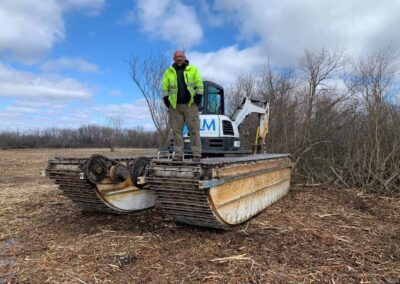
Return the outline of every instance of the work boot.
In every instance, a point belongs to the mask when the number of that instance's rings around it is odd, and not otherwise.
[[[201,157],[200,157],[194,156],[196,157],[193,157],[192,161],[195,163],[199,163],[201,159]]]
[[[183,156],[174,156],[172,159],[172,161],[183,161]]]

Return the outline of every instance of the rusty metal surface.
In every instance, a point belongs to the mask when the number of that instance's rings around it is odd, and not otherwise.
[[[84,211],[95,212],[101,212],[117,214],[126,213],[147,208],[153,206],[155,199],[154,194],[147,191],[140,190],[132,185],[130,179],[120,183],[114,184],[108,179],[96,185],[90,182],[84,175],[87,162],[89,158],[68,158],[58,157],[48,161],[48,165],[46,171],[46,175],[52,179],[62,192],[62,194],[71,200]],[[134,163],[136,157],[129,157],[125,158],[117,158],[116,161],[128,167]]]
[[[46,170],[46,175],[52,179],[66,197],[70,199],[75,204],[84,211],[95,212],[101,212],[117,214],[121,212],[112,208],[104,203],[104,202],[98,194],[96,190],[96,187],[85,179],[80,179],[80,174],[85,163],[86,159],[57,158],[49,160],[47,169]]]
[[[193,163],[190,159],[179,162],[163,159],[153,159],[147,169],[143,180],[147,181],[144,191],[157,194],[157,202],[170,217],[177,222],[200,226],[222,229],[228,229],[232,226],[245,221],[285,195],[288,191],[290,182],[290,160],[286,154],[262,154],[237,157],[231,157],[203,159],[198,163]],[[97,211],[111,213],[118,213],[129,212],[113,205],[112,200],[128,193],[132,199],[134,194],[139,193],[130,180],[119,184],[113,184],[107,178],[96,186],[85,179],[80,178],[85,171],[87,159],[56,158],[50,161],[46,172],[59,186],[62,193],[85,211]],[[129,168],[135,161],[135,157],[121,157],[113,160]],[[149,202],[148,199],[141,199],[135,198],[136,202]]]
[[[188,165],[211,166],[209,167],[218,166],[222,166],[231,164],[251,162],[277,159],[290,157],[290,154],[258,154],[256,155],[244,155],[240,156],[222,157],[206,158],[202,158],[199,163],[195,163],[190,159],[186,159],[182,161],[172,161],[169,159],[154,159],[151,161],[155,161],[159,165],[165,164],[166,165]]]
[[[223,165],[239,163],[243,163],[255,161],[271,160],[275,159],[286,158],[290,156],[290,154],[258,154],[254,155],[249,155],[233,157],[226,157],[210,158],[202,159],[200,163],[200,164],[205,165],[215,166],[216,165]]]
[[[156,191],[157,202],[161,207],[174,221],[187,224],[220,229],[228,229],[229,225],[225,224],[219,220],[213,211],[208,199],[209,195],[207,189],[200,189],[199,180],[202,174],[202,170],[196,164],[181,162],[173,162],[169,168],[167,161],[153,160],[148,168],[148,175],[146,188]],[[169,172],[165,175],[163,171]]]
[[[213,205],[215,209],[215,213],[225,222],[233,225],[241,223],[249,219],[287,194],[290,183],[290,168],[281,168],[281,169],[238,180],[232,182],[228,182],[210,189],[210,194]]]
[[[147,188],[154,190],[157,196],[157,201],[166,213],[177,222],[221,229],[228,229],[232,226],[245,221],[285,195],[288,191],[290,182],[290,160],[287,155],[256,155],[255,156],[202,159],[200,163],[192,163],[191,161],[173,162],[166,160],[153,160],[149,166],[146,179],[148,183]]]
[[[273,171],[283,167],[290,167],[290,159],[287,157],[280,157],[280,158],[261,160],[248,160],[235,163],[219,165],[213,172],[213,176],[222,177],[232,177],[240,175],[240,176],[245,175],[256,175],[260,172],[270,169]]]

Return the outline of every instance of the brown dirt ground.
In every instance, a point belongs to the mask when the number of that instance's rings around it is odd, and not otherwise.
[[[106,150],[0,150],[0,283],[123,283],[298,283],[400,283],[400,198],[378,197],[364,194],[358,190],[340,190],[316,187],[292,187],[289,195],[249,221],[227,232],[175,224],[157,208],[121,216],[83,213],[67,199],[63,197],[49,179],[38,176],[40,171],[45,168],[47,159],[56,156],[86,156],[95,153],[111,154]],[[147,152],[145,150],[118,149],[113,155],[130,155]]]

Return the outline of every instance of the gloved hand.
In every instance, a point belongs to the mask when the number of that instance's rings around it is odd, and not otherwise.
[[[196,94],[194,97],[194,101],[197,106],[199,106],[201,102],[202,98],[202,95]]]
[[[163,99],[164,103],[168,109],[170,106],[170,101],[168,100],[168,96],[164,96]]]

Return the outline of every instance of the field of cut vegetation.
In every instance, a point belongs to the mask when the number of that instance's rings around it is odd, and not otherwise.
[[[112,156],[143,154],[153,154],[152,150],[117,149],[112,153],[106,149],[42,149],[38,150],[0,150],[0,283],[302,283],[400,283],[400,198],[381,197],[363,194],[360,189],[342,190],[330,188],[293,185],[288,196],[247,222],[228,231],[222,231],[175,224],[158,208],[120,216],[116,215],[85,213],[60,194],[57,187],[48,179],[38,175],[46,166],[47,160],[55,156],[87,156],[96,153]]]

